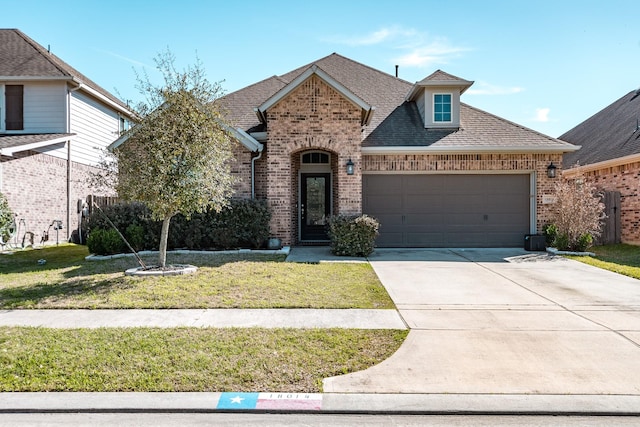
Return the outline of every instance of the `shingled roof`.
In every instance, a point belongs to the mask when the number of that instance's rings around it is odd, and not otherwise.
[[[338,54],[334,53],[328,56],[298,68],[283,75],[272,77],[227,95],[222,100],[222,104],[227,110],[227,117],[233,125],[247,130],[256,131],[263,128],[253,109],[261,104],[312,66],[316,65],[354,94],[370,105],[376,108],[365,134],[376,128],[388,115],[404,101],[404,97],[412,87],[411,83],[352,60]]]
[[[420,82],[413,84],[334,53],[280,76],[274,76],[225,96],[221,101],[227,112],[227,118],[232,124],[249,132],[263,131],[264,127],[253,110],[311,67],[316,65],[364,101],[375,108],[372,120],[363,133],[363,148],[370,150],[398,147],[411,147],[435,150],[466,150],[470,152],[496,150],[564,152],[576,149],[573,145],[563,142],[465,104],[461,104],[461,129],[426,129],[415,102],[405,99]],[[431,82],[452,82],[465,87],[474,83],[438,70],[422,81]]]
[[[130,108],[123,102],[108,91],[104,89],[39,44],[17,29],[0,29],[0,80],[17,80],[26,78],[33,79],[40,78],[44,80],[50,79],[54,80],[58,79],[73,81],[79,84],[83,84],[95,91],[128,112]]]
[[[563,141],[583,146],[578,152],[565,154],[563,160],[566,167],[571,167],[577,164],[583,166],[602,162],[637,154],[640,154],[640,130],[638,126],[640,119],[640,88],[628,93],[602,110],[559,137]]]

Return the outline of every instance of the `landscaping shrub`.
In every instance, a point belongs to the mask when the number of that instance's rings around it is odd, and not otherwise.
[[[94,229],[87,239],[87,245],[90,253],[98,255],[109,255],[128,252],[126,245],[116,230],[112,228],[108,229]]]
[[[14,215],[9,206],[6,197],[0,192],[0,237],[3,242],[7,242],[11,234],[10,228],[12,227],[13,223]]]
[[[604,213],[604,205],[595,186],[579,176],[572,180],[562,180],[556,183],[555,190],[556,201],[552,208],[550,219],[552,224],[546,227],[546,233],[549,238],[554,237],[550,245],[560,250],[584,251],[593,244],[593,238],[600,235],[602,226],[602,220],[606,217]]]
[[[346,256],[368,256],[373,252],[375,245],[375,239],[378,234],[379,224],[376,219],[365,215],[356,216],[352,215],[340,215],[331,217],[329,223],[329,235],[331,242],[331,250],[335,255]]]
[[[228,206],[219,212],[213,210],[192,214],[189,220],[183,215],[179,214],[172,218],[168,239],[168,249],[184,248],[197,250],[216,249],[261,248],[269,236],[270,211],[265,201],[235,199],[230,201]],[[161,221],[152,221],[150,212],[142,203],[123,203],[103,208],[104,213],[125,236],[135,250],[158,250]],[[85,232],[89,237],[96,229],[106,230],[112,228],[101,213],[95,210],[89,217],[84,226]]]

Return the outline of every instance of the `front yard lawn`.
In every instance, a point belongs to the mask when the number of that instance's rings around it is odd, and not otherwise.
[[[100,261],[86,261],[87,247],[77,245],[62,245],[35,250],[18,251],[11,254],[0,254],[0,308],[268,308],[394,308],[392,301],[369,264],[338,263],[304,264],[283,262],[284,256],[249,254],[168,254],[168,263],[193,264],[200,268],[194,275],[159,277],[132,277],[124,275],[125,269],[138,266],[134,258],[123,258]],[[146,261],[153,263],[156,257],[149,257]],[[43,266],[38,263],[39,259],[47,260]]]
[[[0,392],[19,391],[23,392],[64,391],[102,392],[135,391],[178,391],[183,392],[226,391],[320,392],[323,378],[365,369],[387,358],[399,348],[408,331],[326,329],[320,330],[276,329],[243,329],[179,328],[171,329],[139,328],[73,329],[15,328],[2,327],[0,331]]]
[[[591,265],[628,276],[638,279],[640,279],[640,246],[624,244],[616,244],[614,245],[606,245],[593,247],[588,249],[596,254],[596,257],[587,257],[567,256],[569,258]]]

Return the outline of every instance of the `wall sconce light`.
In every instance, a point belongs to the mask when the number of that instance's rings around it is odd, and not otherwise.
[[[353,175],[354,173],[354,162],[353,162],[350,157],[346,163],[346,171],[347,175]]]
[[[550,178],[555,178],[556,176],[556,171],[557,167],[551,162],[547,168],[547,177]]]

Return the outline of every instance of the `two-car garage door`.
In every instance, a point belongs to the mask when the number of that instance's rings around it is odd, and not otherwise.
[[[465,174],[395,175],[363,175],[363,212],[378,219],[381,225],[377,246],[382,247],[513,247],[522,246],[525,234],[530,232],[530,174],[519,175],[505,174],[499,175],[483,174],[469,175]]]

